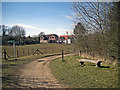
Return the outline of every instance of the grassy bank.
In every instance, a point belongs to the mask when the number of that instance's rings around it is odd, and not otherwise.
[[[50,66],[51,71],[58,81],[59,81],[70,88],[117,88],[118,86],[118,67],[115,67],[111,65],[102,65],[101,69],[100,67],[95,67],[95,65],[91,63],[85,63],[85,66],[80,66],[79,62],[76,60],[81,57],[75,56],[68,56],[66,57],[65,58],[65,62],[62,62],[61,58],[56,59],[51,62],[49,68]]]

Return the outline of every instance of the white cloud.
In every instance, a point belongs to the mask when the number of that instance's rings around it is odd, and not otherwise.
[[[74,19],[74,17],[70,16],[64,16],[69,19]]]
[[[6,24],[8,25],[6,25],[5,23],[4,25],[12,27],[13,26],[15,25]]]
[[[43,31],[44,32],[50,31],[48,29],[36,27],[31,25],[19,24],[13,24],[9,25],[6,25],[11,27],[15,25],[22,26],[24,29],[25,27],[26,35],[26,36],[31,35],[32,36],[33,35],[37,35],[41,32]]]
[[[15,25],[18,25],[23,27],[24,29],[25,27],[26,35],[27,36],[31,35],[29,36],[37,35],[41,32],[45,32],[45,34],[56,34],[60,36],[61,35],[65,35],[67,30],[68,31],[70,30],[65,28],[59,27],[51,28],[47,27],[49,28],[41,28],[30,25],[20,24],[15,24],[13,25],[8,25],[6,26],[11,26],[11,27]]]
[[[19,24],[15,24],[13,25],[6,25],[8,26],[12,26],[16,25],[21,26],[26,29],[27,27],[29,29],[40,30],[40,28],[30,25]]]

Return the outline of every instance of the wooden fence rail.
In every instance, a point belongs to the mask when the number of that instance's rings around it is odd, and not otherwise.
[[[54,48],[48,49],[44,48],[40,50],[38,49],[33,48],[31,49],[19,49],[17,48],[15,52],[16,56],[16,58],[18,58],[26,56],[38,54],[38,55],[41,54],[45,54],[58,53],[62,53],[60,52],[64,49],[60,48],[57,50],[52,49]],[[14,58],[14,54],[13,51],[9,51],[8,49],[3,49],[2,54],[1,53],[2,59],[3,57],[6,61],[7,60],[11,58]],[[72,51],[73,53],[72,49],[68,48],[69,49],[64,50],[64,53],[70,53]]]

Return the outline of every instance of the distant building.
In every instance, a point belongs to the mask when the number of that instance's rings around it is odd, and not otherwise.
[[[75,35],[62,35],[61,34],[60,39],[62,43],[70,44],[74,42],[74,39]]]
[[[40,38],[40,43],[60,43],[58,44],[64,43],[69,44],[74,43],[75,35],[62,35],[59,37],[58,35],[54,34],[50,34],[46,35],[42,35]]]
[[[40,38],[40,43],[48,43],[48,38],[50,38],[46,35],[42,35]]]
[[[57,43],[58,37],[59,39],[58,35],[54,34],[51,34],[49,37],[48,41],[50,42],[48,43]]]
[[[48,35],[42,35],[40,38],[40,43],[57,43],[58,37],[59,39],[58,35],[54,34],[50,34]]]

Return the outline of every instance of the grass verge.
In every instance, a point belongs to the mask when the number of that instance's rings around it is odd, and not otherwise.
[[[92,63],[85,63],[85,66],[80,66],[79,62],[76,60],[81,57],[75,56],[67,56],[66,58],[65,56],[65,60],[63,63],[61,58],[54,59],[56,60],[51,61],[50,66],[49,66],[53,75],[54,75],[56,79],[67,87],[72,88],[118,88],[118,67],[115,67],[111,65],[102,65],[102,67],[94,67],[96,66]]]

